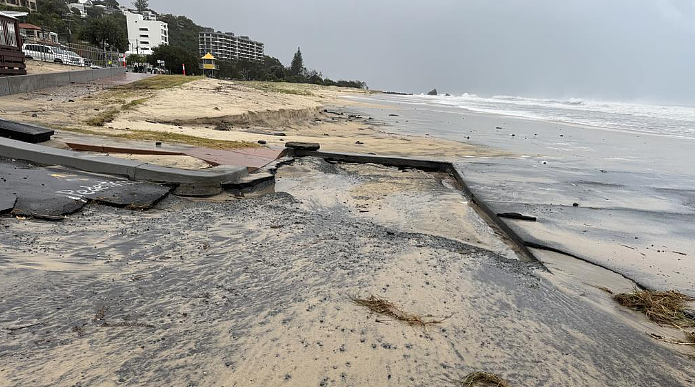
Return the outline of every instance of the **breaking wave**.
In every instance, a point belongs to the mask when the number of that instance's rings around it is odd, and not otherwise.
[[[458,108],[481,113],[505,115],[528,119],[553,121],[612,129],[695,138],[695,108],[691,107],[613,102],[592,101],[575,98],[561,99],[546,99],[499,95],[488,97],[481,97],[474,94],[465,93],[460,95],[448,96],[441,95],[437,96],[419,95],[397,97],[399,102],[429,105],[433,107]]]

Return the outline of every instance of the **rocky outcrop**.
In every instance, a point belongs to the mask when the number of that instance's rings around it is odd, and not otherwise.
[[[436,88],[432,90],[427,93],[427,95],[431,95],[435,96],[438,95],[437,89]]]

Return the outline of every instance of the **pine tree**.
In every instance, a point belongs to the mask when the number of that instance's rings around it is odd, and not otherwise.
[[[135,0],[133,3],[138,12],[142,12],[148,10],[149,8],[149,4],[148,0]]]
[[[290,68],[290,75],[297,76],[302,74],[304,69],[302,54],[300,49],[298,46],[298,50],[295,54],[292,60]]]

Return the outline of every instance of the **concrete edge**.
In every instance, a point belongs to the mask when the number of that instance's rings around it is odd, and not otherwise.
[[[448,172],[452,174],[459,184],[464,193],[475,206],[478,212],[488,224],[494,224],[514,245],[520,255],[521,260],[525,262],[540,262],[530,250],[527,245],[516,232],[511,229],[489,206],[475,195],[465,181],[463,174],[459,169],[455,163],[449,163],[450,165]]]
[[[288,155],[296,157],[312,156],[332,160],[350,163],[371,163],[389,166],[414,168],[433,171],[444,171],[452,166],[449,162],[434,160],[420,159],[408,157],[380,156],[376,155],[348,153],[316,151],[312,151],[301,149],[296,149],[288,148]]]
[[[542,268],[547,269],[529,249],[524,241],[493,211],[471,191],[456,163],[437,160],[421,159],[408,157],[386,156],[334,152],[312,151],[298,149],[292,149],[287,155],[297,157],[311,156],[325,159],[351,163],[370,163],[388,166],[413,168],[422,170],[444,172],[453,176],[459,184],[463,193],[473,205],[473,207],[486,223],[506,238],[519,257],[522,262],[539,264]]]
[[[87,83],[99,79],[125,74],[126,69],[122,67],[111,67],[111,68],[70,71],[36,74],[0,77],[0,96],[4,96],[35,91],[46,88],[64,86],[74,83]]]
[[[124,159],[106,156],[98,156],[17,141],[4,138],[0,138],[0,157],[23,160],[42,165],[61,165],[89,172],[123,176],[131,180],[144,180],[159,183],[211,188],[211,192],[218,191],[223,184],[235,181],[248,175],[247,168],[242,166],[236,167],[217,167],[203,171],[187,170],[165,167]]]

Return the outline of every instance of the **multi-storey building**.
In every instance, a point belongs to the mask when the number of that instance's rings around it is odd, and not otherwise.
[[[199,35],[199,51],[202,56],[210,52],[217,60],[223,60],[242,59],[256,61],[262,61],[264,57],[264,43],[251,40],[248,36],[237,36],[233,33],[216,31],[211,28],[204,28]]]
[[[9,6],[22,7],[29,9],[30,13],[32,11],[37,11],[37,0],[0,0],[0,4]]]
[[[140,13],[136,13],[129,10],[124,10],[127,20],[127,29],[128,33],[129,47],[126,54],[130,54],[151,55],[153,49],[161,45],[169,45],[168,24],[157,20],[156,14],[150,11],[144,11]]]

